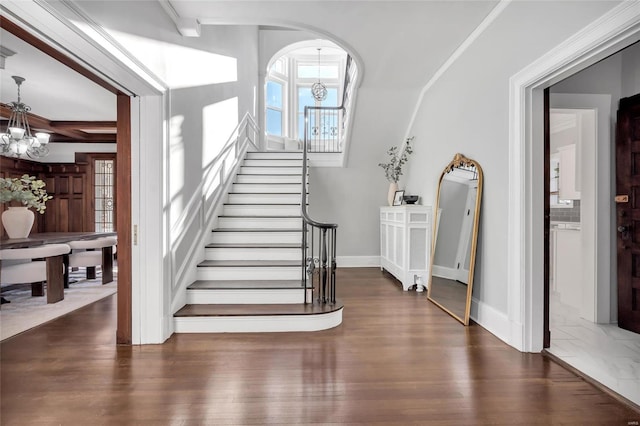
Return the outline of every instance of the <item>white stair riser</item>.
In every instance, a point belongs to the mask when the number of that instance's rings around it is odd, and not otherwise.
[[[302,185],[298,183],[290,184],[278,184],[274,183],[256,184],[240,184],[234,183],[230,192],[235,193],[285,193],[300,194],[302,189]]]
[[[242,166],[279,167],[288,167],[292,166],[301,167],[302,165],[302,159],[245,159]]]
[[[225,205],[223,209],[223,214],[227,216],[292,216],[301,214],[301,209],[299,205],[281,205],[283,206],[275,205]]]
[[[205,248],[205,259],[208,260],[289,260],[296,261],[300,260],[302,256],[301,252],[301,248]]]
[[[228,194],[228,204],[299,204],[301,200],[301,194]]]
[[[291,304],[304,303],[304,288],[297,289],[227,289],[187,290],[187,304]],[[311,297],[311,290],[307,290],[309,301]]]
[[[301,185],[302,180],[302,176],[292,175],[237,175],[235,183],[263,183],[286,184],[296,184]]]
[[[218,221],[218,228],[225,228],[244,229],[249,228],[290,229],[302,228],[302,220],[300,217],[288,218],[283,218],[271,217],[267,218],[263,217],[259,218],[243,217],[220,217]]]
[[[278,175],[302,175],[302,167],[261,167],[245,166],[241,166],[239,173],[243,174]]]
[[[206,267],[198,267],[197,276],[197,280],[286,280],[301,279],[301,267],[219,267],[210,266]]]
[[[268,152],[250,152],[246,154],[246,159],[295,159],[302,160],[302,152],[276,152],[272,153]]]
[[[312,331],[326,330],[342,324],[342,309],[325,314],[309,315],[259,316],[235,316],[199,317],[174,317],[174,332],[179,333],[194,333],[255,332],[279,332]]]
[[[242,232],[226,231],[224,232],[213,232],[212,243],[297,243],[301,243],[302,239],[302,232],[262,232],[258,231],[252,232]]]

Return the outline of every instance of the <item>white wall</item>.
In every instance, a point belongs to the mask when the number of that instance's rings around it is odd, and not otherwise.
[[[362,124],[354,126],[349,149],[349,160],[345,168],[313,168],[310,178],[310,214],[315,219],[339,224],[337,251],[338,256],[380,256],[379,230],[379,208],[386,205],[389,182],[385,179],[384,170],[376,164],[388,161],[387,148],[401,144],[401,129],[409,124],[409,106],[416,100],[417,92],[389,89],[373,89],[361,87],[358,92],[358,99],[354,118]],[[400,180],[400,189],[404,188]]]
[[[80,2],[89,15],[166,86],[164,111],[165,135],[144,148],[163,152],[164,203],[156,221],[163,236],[163,258],[165,275],[164,294],[169,300],[162,301],[166,326],[164,338],[170,334],[171,322],[165,319],[172,316],[177,299],[184,296],[183,286],[195,275],[195,265],[204,255],[203,243],[210,234],[204,227],[203,205],[212,195],[205,190],[216,191],[203,184],[214,160],[231,135],[236,126],[247,112],[255,118],[258,110],[258,27],[250,25],[236,26],[230,25],[202,27],[200,38],[182,37],[158,2],[133,2]],[[139,168],[143,169],[146,156],[141,152]],[[154,291],[154,285],[147,287],[148,291]]]
[[[514,74],[590,22],[617,4],[609,2],[512,2],[478,39],[473,43],[427,92],[419,109],[416,121],[409,133],[416,136],[414,157],[411,161],[406,190],[421,195],[425,204],[433,202],[440,172],[457,151],[478,161],[484,171],[484,180],[473,297],[479,302],[472,309],[472,316],[477,317],[480,304],[493,312],[493,321],[507,321],[508,286],[520,284],[507,282],[507,263],[508,183],[509,79]],[[480,323],[491,331],[506,325],[484,321]]]
[[[621,51],[622,61],[621,60],[622,74],[621,93],[622,97],[628,97],[640,93],[640,43],[636,43]]]

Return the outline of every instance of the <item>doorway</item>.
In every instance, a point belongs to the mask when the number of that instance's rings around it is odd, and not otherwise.
[[[132,285],[131,262],[132,251],[131,246],[131,103],[131,97],[69,56],[68,56],[4,17],[0,21],[0,27],[42,53],[67,67],[70,73],[77,77],[77,73],[106,90],[116,95],[117,99],[117,124],[116,137],[118,169],[118,178],[116,182],[116,198],[119,202],[118,221],[119,267],[118,286],[118,318],[116,334],[118,343],[131,344],[132,340],[131,285]]]
[[[549,254],[547,260],[549,265],[548,310],[549,329],[548,352],[625,397],[637,403],[638,388],[630,375],[633,370],[630,365],[640,360],[636,349],[640,343],[640,334],[629,333],[619,328],[617,322],[618,291],[615,217],[615,168],[614,164],[615,134],[615,113],[620,95],[624,93],[625,67],[617,67],[620,91],[609,94],[592,95],[587,93],[600,91],[597,81],[612,63],[622,65],[621,55],[626,55],[627,63],[631,55],[640,60],[640,50],[627,48],[559,83],[550,87],[548,138],[544,139],[549,151],[545,156],[545,163],[549,169],[549,190],[545,191],[549,199]],[[554,179],[562,182],[563,171],[567,170],[567,157],[575,162],[574,175],[563,181],[572,185],[562,193],[558,187],[554,198]],[[593,139],[584,139],[585,132],[590,128],[595,130]],[[574,146],[554,155],[554,150],[561,151],[557,145]],[[571,216],[554,215],[554,210],[563,212]],[[554,141],[554,136],[560,138],[562,142]],[[577,133],[570,129],[581,128]]]

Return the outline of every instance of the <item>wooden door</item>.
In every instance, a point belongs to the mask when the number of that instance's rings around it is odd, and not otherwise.
[[[621,99],[617,116],[616,149],[616,197],[618,281],[618,326],[640,334],[640,94],[632,97]]]
[[[72,171],[63,170],[67,167],[62,166],[60,170],[45,177],[46,186],[48,193],[54,198],[47,202],[47,209],[45,213],[45,232],[76,232],[91,231],[91,226],[85,219],[85,212],[87,208],[87,178],[85,170],[75,166]]]

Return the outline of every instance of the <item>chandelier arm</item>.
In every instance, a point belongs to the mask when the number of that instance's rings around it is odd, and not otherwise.
[[[22,77],[18,76],[12,76],[17,86],[17,101],[8,104],[11,111],[5,133],[0,134],[0,153],[15,157],[21,157],[24,153],[30,158],[36,158],[48,155],[49,151],[47,147],[42,145],[39,139],[33,137],[27,115],[31,108],[27,105],[21,102],[21,84],[26,80]]]

